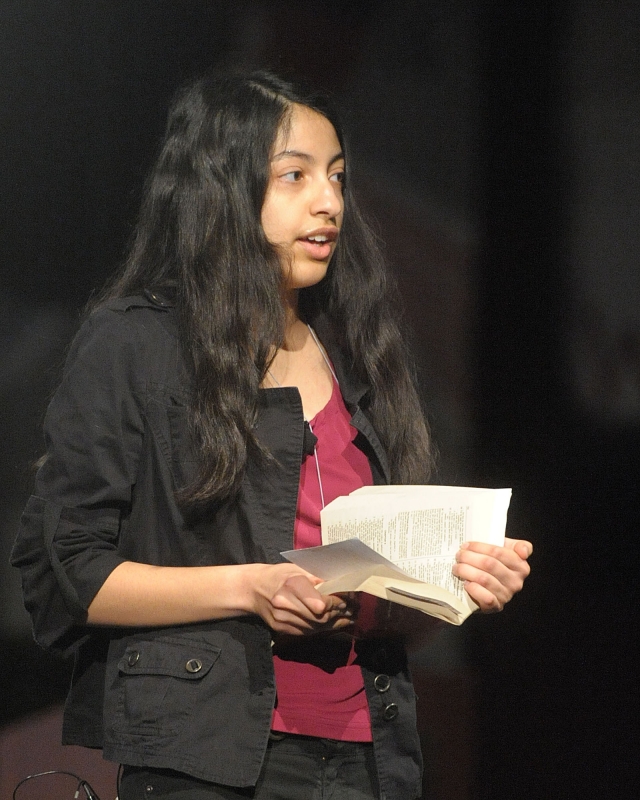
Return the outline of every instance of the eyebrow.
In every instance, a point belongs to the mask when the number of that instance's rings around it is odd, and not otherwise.
[[[314,157],[307,153],[295,150],[284,150],[273,157],[273,161],[279,160],[290,157],[299,158],[307,162],[311,163],[315,161]],[[331,166],[337,161],[344,160],[344,153],[341,151],[331,158],[328,165]]]

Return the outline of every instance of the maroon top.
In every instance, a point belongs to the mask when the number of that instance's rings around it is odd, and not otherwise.
[[[277,692],[277,703],[273,713],[272,728],[279,731],[349,741],[372,741],[371,724],[361,671],[355,663],[354,645],[343,637],[339,639],[320,635],[308,637],[291,637],[274,645],[274,662]],[[320,481],[326,504],[363,486],[372,484],[372,475],[368,459],[352,442],[358,432],[350,425],[350,415],[345,406],[336,381],[328,404],[309,422],[317,440],[316,455],[306,455],[301,466],[299,495],[294,534],[295,549],[321,545],[320,512],[322,507]]]

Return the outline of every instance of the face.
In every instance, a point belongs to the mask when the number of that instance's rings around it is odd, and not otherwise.
[[[288,127],[277,136],[270,165],[270,178],[261,214],[262,226],[268,241],[280,248],[287,289],[294,290],[314,285],[323,279],[335,248],[343,217],[342,185],[344,174],[344,159],[334,127],[324,116],[304,106],[294,105]]]

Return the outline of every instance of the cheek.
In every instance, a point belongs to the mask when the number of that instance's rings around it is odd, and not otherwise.
[[[268,241],[273,244],[278,244],[285,241],[284,230],[281,213],[279,212],[278,205],[273,198],[266,197],[261,214],[261,223],[263,231]]]

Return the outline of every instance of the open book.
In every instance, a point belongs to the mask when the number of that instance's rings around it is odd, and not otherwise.
[[[382,486],[364,487],[327,505],[321,513],[322,546],[284,552],[282,556],[325,581],[317,589],[323,594],[362,591],[421,611],[459,626],[477,607],[465,591],[463,583],[451,574],[456,552],[464,541],[478,541],[503,545],[511,489],[430,486]]]

